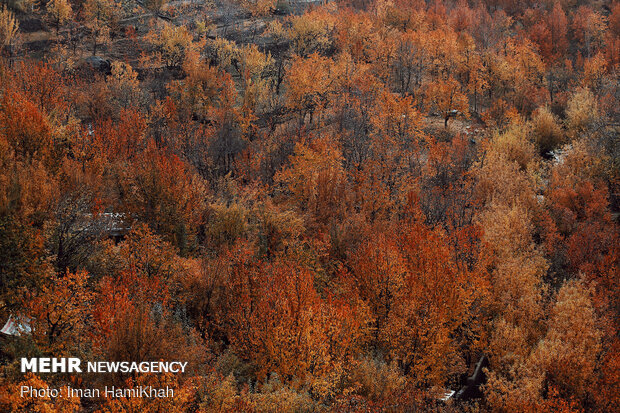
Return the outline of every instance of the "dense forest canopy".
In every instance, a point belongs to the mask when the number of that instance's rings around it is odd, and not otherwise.
[[[620,297],[618,220],[620,185],[620,2],[608,0],[435,0],[0,0],[0,323],[10,320],[30,330],[0,335],[0,410],[10,412],[234,412],[395,412],[399,411],[486,412],[613,412],[620,406]],[[21,374],[21,357],[77,357],[83,360],[151,361],[180,360],[190,363],[186,374]],[[21,398],[20,386],[81,388],[107,385],[172,387],[174,398]]]

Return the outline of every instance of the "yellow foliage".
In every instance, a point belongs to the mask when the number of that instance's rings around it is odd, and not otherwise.
[[[536,152],[534,147],[528,138],[530,131],[526,125],[521,125],[512,123],[505,132],[497,134],[491,142],[489,149],[487,151],[487,157],[495,156],[502,157],[507,162],[515,162],[521,170],[526,171],[535,167],[536,157]]]
[[[211,218],[208,222],[208,234],[216,245],[221,245],[226,243],[231,244],[246,231],[246,219],[247,211],[239,204],[226,205],[219,203],[211,205]]]
[[[390,400],[390,397],[404,389],[407,382],[406,378],[397,367],[395,363],[389,364],[380,360],[367,357],[353,362],[349,374],[348,381],[350,386],[349,390],[354,392],[373,402],[385,402]]]
[[[591,58],[585,60],[582,81],[582,85],[593,90],[599,90],[601,85],[602,80],[607,71],[607,61],[603,53],[600,52]]]
[[[533,208],[536,202],[533,171],[537,165],[537,159],[533,144],[528,139],[529,131],[527,125],[512,125],[507,131],[501,134],[496,134],[492,140],[486,144],[486,151],[485,156],[475,173],[478,179],[476,190],[478,197],[484,202],[494,202],[504,205],[512,205],[518,203]]]
[[[4,4],[0,10],[0,46],[5,47],[11,45],[15,38],[18,32],[19,23],[12,13]]]
[[[586,132],[599,117],[598,110],[598,105],[595,97],[589,89],[585,88],[578,88],[569,99],[566,111],[566,123],[570,136],[574,139],[579,137]]]
[[[48,12],[56,22],[58,26],[62,25],[65,21],[69,20],[71,16],[73,11],[70,3],[66,0],[50,0],[47,4],[46,8]]]
[[[113,97],[115,97],[117,102],[120,107],[125,108],[140,106],[141,102],[139,100],[141,93],[138,78],[138,73],[134,71],[130,64],[118,61],[114,61],[111,65],[111,74],[108,78],[108,86]]]
[[[302,116],[302,120],[308,110],[312,114],[316,109],[321,110],[326,103],[332,85],[331,60],[313,53],[307,58],[303,58],[299,56],[295,56],[292,61],[291,66],[287,72],[286,77],[287,90],[286,91],[286,105],[293,110],[298,111]]]
[[[213,40],[212,44],[216,54],[219,67],[225,69],[234,61],[239,59],[240,52],[235,42],[226,39],[221,37],[217,37],[217,38]]]
[[[313,213],[319,216],[324,216],[342,209],[343,205],[342,198],[346,196],[346,191],[343,190],[346,184],[346,178],[343,168],[343,159],[340,150],[332,143],[325,140],[317,140],[308,145],[300,144],[296,145],[295,154],[291,156],[291,166],[277,174],[275,180],[283,184],[292,194],[291,199],[300,211]]]
[[[185,26],[178,26],[166,24],[160,32],[150,32],[149,36],[154,45],[158,48],[162,59],[165,64],[170,67],[181,66],[187,53],[194,47],[193,42],[193,37]]]
[[[564,394],[576,396],[580,398],[585,397],[592,387],[596,379],[597,362],[601,349],[601,338],[602,334],[597,327],[597,319],[590,295],[591,293],[582,280],[571,280],[564,283],[557,296],[556,301],[551,310],[546,337],[539,343],[534,356],[535,363],[540,365]]]
[[[307,56],[313,53],[319,53],[329,49],[332,45],[332,34],[335,22],[334,17],[322,10],[315,10],[293,18],[291,20],[291,26],[288,32],[288,37],[291,39],[293,52],[301,56]]]
[[[540,152],[544,154],[558,147],[562,143],[564,136],[560,125],[556,117],[551,112],[547,106],[536,109],[532,119],[534,138]]]

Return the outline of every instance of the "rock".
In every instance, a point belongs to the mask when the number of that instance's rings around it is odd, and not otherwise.
[[[102,58],[98,56],[88,56],[84,61],[85,65],[95,71],[97,71],[108,75],[111,71],[111,65],[110,61]]]
[[[485,368],[489,366],[489,362],[487,357],[483,355],[478,362],[472,376],[468,377],[465,385],[458,391],[454,397],[457,400],[468,400],[482,397],[482,392],[480,387],[486,382],[486,375],[483,370]]]

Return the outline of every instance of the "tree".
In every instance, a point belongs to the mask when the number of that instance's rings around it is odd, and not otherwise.
[[[15,311],[22,308],[26,291],[39,289],[43,281],[52,269],[46,254],[46,233],[44,229],[51,223],[57,194],[59,189],[57,177],[46,168],[58,166],[49,157],[51,143],[49,134],[50,128],[45,119],[33,104],[22,95],[10,90],[10,86],[14,86],[14,79],[5,79],[2,84],[4,88],[0,112],[0,258],[3,262],[0,266],[0,309],[7,311]]]
[[[290,158],[290,167],[284,169],[275,176],[275,181],[283,185],[285,189],[290,192],[289,200],[300,212],[309,214],[309,219],[313,219],[322,224],[327,224],[331,218],[340,216],[344,213],[346,206],[346,191],[347,179],[346,174],[342,167],[343,160],[340,150],[326,139],[317,139],[307,144],[300,143],[296,145],[295,152]]]
[[[500,69],[501,85],[515,101],[515,106],[523,113],[529,114],[536,108],[536,104],[543,101],[546,97],[547,93],[543,88],[543,76],[545,67],[542,60],[532,44],[526,38],[520,42],[512,40],[508,40],[506,45],[507,53],[506,58],[500,57]]]
[[[99,211],[105,207],[97,204],[102,201],[97,198],[96,189],[91,186],[83,184],[75,184],[70,190],[67,186],[63,188],[63,193],[57,203],[55,214],[54,230],[48,241],[50,250],[54,253],[56,270],[60,276],[67,271],[75,271],[85,267],[94,250],[96,242],[100,240],[106,236],[106,227],[113,225],[121,225],[117,222],[109,222]],[[84,175],[80,174],[78,179],[89,179]]]
[[[92,321],[92,343],[94,352],[112,360],[130,360],[141,361],[183,358],[191,364],[203,362],[204,353],[191,326],[183,324],[174,314],[175,306],[183,298],[177,286],[186,284],[194,268],[194,262],[180,258],[176,253],[174,246],[164,240],[143,224],[136,223],[123,241],[115,246],[112,242],[103,243],[102,248],[95,254],[91,263],[96,290],[90,306]],[[115,378],[118,382],[128,377],[120,373]]]
[[[566,124],[569,135],[574,139],[586,134],[599,118],[598,104],[595,97],[589,89],[585,88],[578,88],[573,93],[568,102],[566,110]]]
[[[120,13],[120,5],[114,0],[87,0],[84,4],[83,14],[83,19],[86,26],[90,31],[90,35],[93,43],[93,56],[97,54],[97,50],[100,45],[109,43],[111,26],[114,24]]]
[[[596,93],[600,92],[605,74],[607,73],[607,67],[608,63],[602,52],[599,52],[592,57],[585,60],[584,63],[582,85]]]
[[[241,5],[243,7],[249,11],[253,16],[265,16],[271,14],[276,7],[276,0],[237,0]]]
[[[43,258],[45,253],[44,244],[44,239],[41,233],[34,228],[19,221],[18,217],[7,215],[5,209],[0,216],[0,258],[4,264],[0,268],[0,308],[4,311],[11,312],[23,309],[23,304],[27,299],[25,289],[29,290],[39,288],[47,274],[53,272],[49,262]]]
[[[161,235],[179,249],[182,255],[187,254],[195,245],[197,228],[202,218],[202,204],[206,190],[205,183],[200,177],[193,174],[187,164],[176,155],[159,151],[151,141],[145,150],[137,156],[130,169],[124,164],[118,164],[116,172],[118,181],[119,201],[119,210],[132,214],[144,222],[148,223],[155,232]]]
[[[423,33],[415,31],[408,31],[401,34],[397,37],[396,49],[394,51],[394,57],[391,61],[391,68],[396,81],[398,85],[399,92],[403,95],[410,93],[417,97],[417,91],[422,85],[422,81],[430,63],[429,48],[426,47],[427,40],[427,36]]]
[[[584,5],[578,8],[574,15],[572,26],[575,38],[580,46],[582,51],[586,57],[591,57],[602,45],[607,22],[605,17],[588,6]]]
[[[417,147],[425,137],[422,131],[422,116],[414,106],[413,98],[409,96],[402,98],[384,90],[378,93],[372,109],[370,122],[373,127],[371,135],[375,138],[372,144],[371,149],[375,158],[388,162],[399,155],[406,156],[408,151]],[[391,167],[398,168],[398,162],[396,161]]]
[[[145,1],[144,2],[144,7],[148,10],[152,12],[155,17],[156,17],[167,4],[169,0],[147,0]]]
[[[479,99],[489,87],[488,82],[484,73],[484,67],[483,60],[479,52],[474,51],[467,60],[466,69],[469,93],[473,93],[474,105],[474,112],[478,112]]]
[[[549,266],[541,249],[534,241],[536,202],[533,182],[527,171],[535,168],[535,148],[528,140],[527,128],[514,123],[504,133],[496,135],[486,149],[478,174],[478,191],[483,207],[477,215],[483,234],[483,240],[489,256],[483,261],[490,273],[490,288],[489,307],[494,321],[488,325],[490,335],[488,349],[491,366],[485,394],[492,409],[499,411],[530,411],[539,405],[544,374],[533,368],[528,363],[534,344],[541,338],[544,315],[544,296],[546,288],[544,281]]]
[[[551,112],[547,106],[545,106],[536,110],[533,115],[532,121],[534,130],[533,131],[535,140],[541,155],[547,154],[551,151],[559,146],[564,141],[564,133],[562,130],[558,120]]]
[[[532,26],[529,31],[529,37],[532,41],[538,45],[538,49],[541,56],[547,61],[552,60],[552,54],[553,46],[551,33],[546,22],[544,21],[540,21]]]
[[[110,93],[116,107],[127,110],[131,108],[136,108],[141,106],[143,96],[139,86],[138,73],[128,64],[123,62],[115,61],[111,63],[111,73],[107,80]]]
[[[256,378],[263,384],[270,373],[275,373],[287,382],[295,378],[299,379],[322,401],[334,396],[334,392],[344,376],[349,362],[355,355],[363,337],[365,320],[363,308],[354,307],[330,294],[323,300],[314,287],[314,273],[309,269],[284,257],[271,263],[252,261],[247,249],[239,248],[235,255],[226,259],[227,263],[222,269],[224,287],[221,304],[216,307],[215,321],[224,328],[231,346],[240,358],[256,366]]]
[[[177,67],[181,67],[185,59],[187,53],[191,51],[195,46],[193,42],[193,37],[185,26],[177,26],[170,24],[164,24],[163,28],[158,31],[152,31],[148,34],[152,42],[156,47],[164,64],[170,68]]]
[[[468,110],[469,106],[467,98],[461,91],[461,85],[451,77],[445,80],[441,79],[431,83],[426,88],[426,96],[432,107],[439,111],[444,120],[444,127],[447,128],[449,119],[458,115],[468,115]]]
[[[58,36],[59,29],[66,21],[70,19],[73,11],[70,3],[66,0],[51,0],[46,4],[47,11],[54,21],[56,28],[56,36]]]
[[[573,148],[566,153],[564,162],[555,166],[551,173],[549,185],[546,191],[547,209],[552,221],[545,226],[543,232],[549,253],[559,270],[574,276],[582,274],[587,282],[595,282],[595,305],[604,302],[609,303],[610,309],[618,309],[619,298],[616,279],[611,275],[618,266],[614,262],[617,258],[617,230],[612,223],[612,219],[609,208],[609,197],[607,188],[598,181],[598,166],[593,155],[581,141],[573,143]]]
[[[405,269],[403,288],[397,292],[392,310],[382,334],[388,345],[390,359],[396,361],[415,386],[423,388],[430,386],[442,386],[451,375],[460,373],[459,368],[463,355],[456,352],[458,346],[472,349],[476,345],[466,338],[471,335],[475,336],[480,333],[477,323],[478,312],[470,306],[484,295],[486,290],[485,277],[475,269],[470,269],[455,260],[454,250],[441,231],[428,228],[421,221],[420,211],[412,210],[399,238]]]
[[[18,158],[26,161],[39,160],[49,163],[54,161],[54,151],[58,148],[53,145],[54,141],[53,131],[48,118],[32,101],[22,94],[9,89],[4,92],[1,98],[2,104],[0,111],[0,122],[3,126],[0,134],[15,152]]]
[[[383,38],[383,34],[377,32],[377,28],[368,14],[362,13],[356,13],[351,10],[340,10],[338,15],[339,19],[339,24],[334,26],[336,32],[335,37],[336,42],[339,49],[349,54],[357,62],[366,62],[381,59],[381,54],[389,56],[393,52]],[[387,50],[378,50],[385,46]]]
[[[200,120],[206,121],[212,116],[213,108],[217,106],[221,91],[224,86],[223,73],[213,66],[209,65],[201,59],[199,53],[194,50],[190,50],[186,55],[183,64],[183,69],[187,76],[181,81],[172,82],[168,87],[172,96],[178,103],[179,114],[184,119],[196,117]]]
[[[536,13],[532,18],[532,26],[529,31],[529,38],[538,45],[540,53],[547,63],[553,64],[561,61],[565,56],[568,49],[568,23],[567,18],[560,1],[555,1],[552,9],[548,14]]]
[[[560,288],[549,318],[549,328],[544,339],[538,344],[534,358],[546,372],[549,383],[558,389],[561,395],[575,397],[582,400],[586,397],[596,379],[596,371],[598,367],[598,360],[601,349],[601,333],[598,329],[595,311],[590,298],[590,293],[582,280],[569,280]]]
[[[353,257],[353,267],[351,276],[355,281],[355,289],[360,298],[370,307],[373,323],[371,344],[377,352],[389,348],[391,336],[385,333],[386,325],[392,317],[392,312],[401,293],[402,289],[406,287],[405,281],[406,273],[404,258],[393,240],[385,235],[380,234],[372,240],[361,246],[358,254]]]
[[[4,4],[0,10],[0,44],[1,48],[0,51],[5,52],[12,52],[11,48],[17,36],[19,27],[19,23],[12,12]]]
[[[556,1],[551,12],[548,14],[548,25],[550,33],[550,37],[552,56],[555,59],[559,60],[564,56],[568,48],[568,37],[567,39],[568,25],[567,18],[560,1]]]
[[[79,348],[85,341],[90,308],[93,295],[87,283],[88,274],[84,271],[73,273],[68,272],[59,276],[50,275],[45,281],[40,290],[33,293],[27,298],[26,307],[28,314],[32,316],[33,332],[41,350],[55,354],[61,354],[70,349]]]
[[[309,114],[311,124],[314,113],[318,111],[319,115],[326,104],[332,81],[330,74],[331,60],[314,53],[305,59],[299,56],[294,57],[285,79],[287,87],[286,92],[286,98],[287,106],[299,114],[299,123],[301,127],[305,122],[306,115]]]
[[[302,57],[307,57],[315,53],[317,54],[328,50],[332,45],[332,32],[334,29],[334,17],[323,10],[319,9],[293,18],[287,34],[291,41],[291,46],[293,53]]]

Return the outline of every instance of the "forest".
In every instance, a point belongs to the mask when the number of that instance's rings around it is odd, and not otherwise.
[[[620,1],[609,0],[0,0],[0,328],[0,412],[619,412],[620,402]],[[83,361],[188,362],[184,374],[121,372],[107,374],[21,373],[21,358],[74,357]],[[21,397],[21,387],[85,389],[112,385],[129,389],[147,386],[174,388],[175,397]]]

